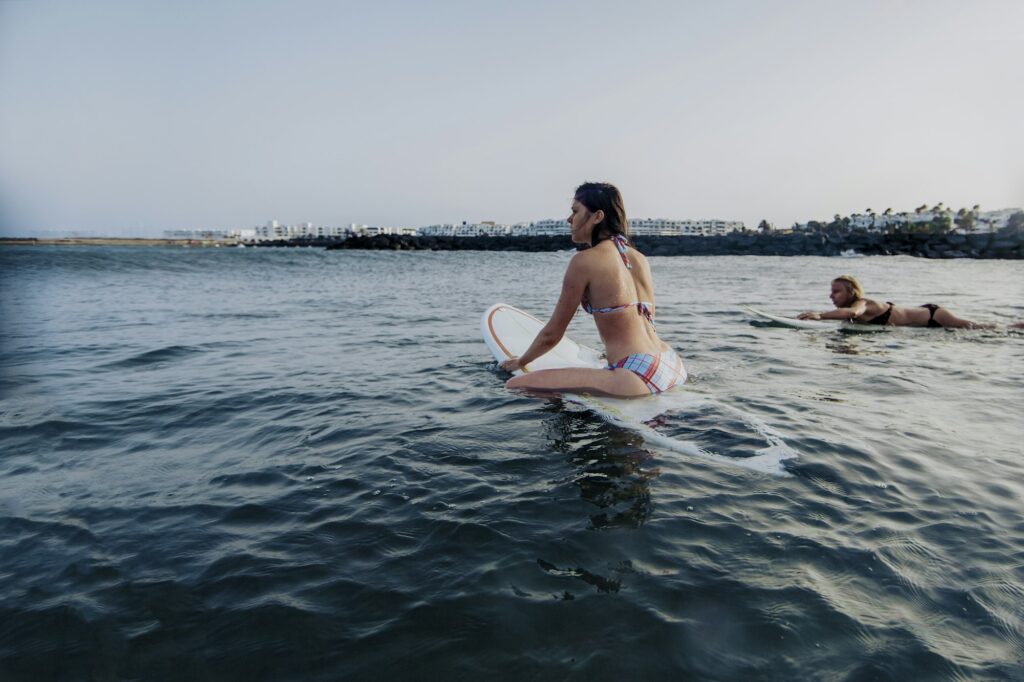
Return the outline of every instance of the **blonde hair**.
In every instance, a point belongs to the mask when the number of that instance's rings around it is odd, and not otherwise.
[[[857,300],[864,298],[864,292],[862,287],[858,280],[853,275],[842,275],[833,279],[833,282],[843,282],[853,294]]]

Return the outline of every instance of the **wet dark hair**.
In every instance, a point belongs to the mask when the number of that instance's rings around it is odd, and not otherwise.
[[[576,189],[574,199],[584,206],[589,212],[603,211],[605,216],[603,220],[595,226],[591,239],[591,247],[617,234],[621,235],[630,241],[628,223],[621,194],[615,186],[609,183],[585,182]]]

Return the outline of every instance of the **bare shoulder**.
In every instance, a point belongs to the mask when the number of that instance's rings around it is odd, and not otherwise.
[[[592,259],[593,253],[593,249],[585,249],[576,252],[570,260],[570,267],[579,267],[585,265]]]
[[[859,317],[869,317],[874,318],[884,313],[888,305],[872,299],[863,298],[854,302],[848,306]]]
[[[594,266],[594,255],[591,248],[577,252],[570,260],[566,271],[567,275],[576,274],[581,274],[590,271]]]
[[[629,254],[629,257],[636,263],[646,270],[649,270],[649,266],[647,258],[643,253],[636,249],[631,247]]]

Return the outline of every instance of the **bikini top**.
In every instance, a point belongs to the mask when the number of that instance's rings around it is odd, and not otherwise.
[[[866,324],[871,324],[884,325],[888,324],[889,319],[894,305],[892,302],[887,302],[887,307],[885,311],[877,316],[867,321]]]
[[[597,308],[592,307],[585,293],[581,300],[581,306],[587,314],[608,313],[619,311],[635,306],[638,313],[642,316],[654,327],[653,316],[651,312],[651,302],[636,301],[619,305]],[[632,268],[627,256],[628,250],[626,239],[622,235],[616,234],[611,237],[611,240],[615,246],[625,267],[631,270]]]

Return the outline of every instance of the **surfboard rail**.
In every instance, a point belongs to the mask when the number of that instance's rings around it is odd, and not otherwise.
[[[749,306],[743,306],[744,309],[758,318],[783,326],[796,329],[825,331],[832,330],[847,330],[869,332],[875,332],[884,331],[891,328],[883,325],[871,325],[841,320],[803,320],[793,317],[776,315],[759,310]]]
[[[513,306],[503,303],[496,303],[486,310],[481,319],[481,332],[485,342],[495,359],[501,362],[510,358],[520,356],[525,352],[544,326],[544,322],[532,315]],[[566,335],[559,342],[555,347],[522,370],[526,372],[543,369],[575,367],[586,368],[603,368],[605,364],[600,353],[596,350],[574,341]]]

